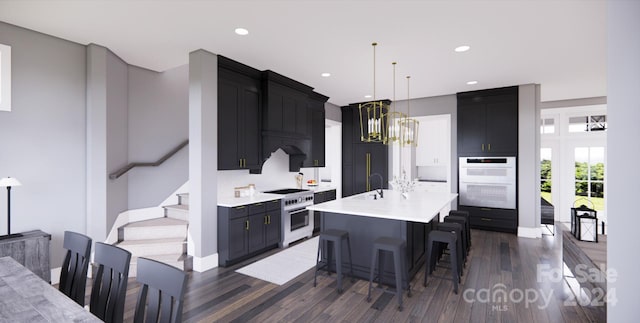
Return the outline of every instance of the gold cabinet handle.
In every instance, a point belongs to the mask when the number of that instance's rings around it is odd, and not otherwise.
[[[485,144],[482,144],[482,151],[486,150],[485,149]]]
[[[266,216],[264,216],[264,224],[268,224],[268,217]]]
[[[268,220],[268,224],[271,224],[271,216],[269,215],[267,216]]]
[[[238,206],[234,208],[237,210],[243,209],[246,207],[244,206]]]
[[[249,222],[247,219],[245,222],[245,230],[247,230],[248,232],[249,228]]]
[[[488,151],[491,151],[491,145],[489,142],[488,147]]]
[[[366,191],[370,191],[370,183],[369,179],[370,173],[370,153],[366,153]]]
[[[481,218],[482,221],[492,221],[492,219],[486,218]]]
[[[242,160],[240,157],[239,162],[239,167],[242,167]]]

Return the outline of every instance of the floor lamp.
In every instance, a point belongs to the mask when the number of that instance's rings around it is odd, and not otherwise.
[[[7,235],[0,236],[0,240],[5,239],[23,236],[20,233],[16,234],[11,234],[11,227],[10,222],[11,218],[10,213],[10,194],[12,186],[21,186],[21,184],[16,178],[7,177],[0,179],[0,187],[7,187]]]

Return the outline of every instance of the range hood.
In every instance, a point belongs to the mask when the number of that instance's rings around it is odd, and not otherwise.
[[[294,172],[299,172],[299,171],[307,157],[305,151],[309,151],[312,142],[308,139],[298,139],[287,136],[272,134],[263,134],[263,160],[269,158],[271,154],[281,148],[285,153],[289,155],[289,171]]]

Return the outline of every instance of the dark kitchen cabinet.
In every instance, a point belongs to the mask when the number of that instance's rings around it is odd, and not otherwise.
[[[237,262],[254,256],[269,249],[277,247],[280,241],[281,219],[281,208],[280,199],[271,201],[233,207],[218,207],[218,238],[219,258],[221,266],[228,266]]]
[[[388,183],[388,146],[378,143],[363,143],[361,144],[355,144],[354,151],[353,194],[357,194],[378,189],[382,186],[384,188],[388,188],[387,181]],[[376,173],[381,175],[381,180],[378,176],[371,177],[371,175]]]
[[[309,114],[311,130],[311,155],[306,158],[303,166],[308,167],[325,167],[325,115],[324,104],[329,98],[314,92],[309,96]]]
[[[365,143],[360,141],[360,127],[359,122],[360,116],[357,103],[342,108],[343,123],[342,132],[342,141],[343,165],[342,182],[343,188],[342,193],[343,197],[361,193],[380,188],[380,180],[378,177],[370,178],[371,174],[377,173],[381,175],[383,188],[388,188],[388,153],[389,147],[381,143]]]
[[[314,193],[314,204],[317,204],[326,202],[331,201],[336,199],[336,190],[330,190],[328,191],[318,192]],[[320,227],[321,221],[320,217],[322,212],[316,211],[314,211],[314,228],[313,232],[315,233],[320,231]]]
[[[279,244],[281,240],[281,224],[282,217],[281,200],[273,200],[266,203],[266,212],[264,221],[265,235],[265,246],[271,246]]]
[[[517,156],[518,144],[518,87],[513,87],[497,89],[458,93],[458,156]]]
[[[268,132],[272,132],[280,135],[285,134],[290,137],[310,139],[311,135],[311,127],[309,115],[309,94],[313,89],[303,84],[271,71],[264,71],[264,90],[266,98],[264,109],[263,131]]]
[[[460,210],[469,212],[470,218],[470,223],[472,228],[477,229],[513,233],[517,233],[518,219],[518,215],[517,210],[509,209],[502,209],[488,208],[464,206],[458,206],[459,211]]]
[[[260,72],[251,68],[220,56],[218,74],[218,170],[248,169],[261,169],[261,112],[262,106]]]

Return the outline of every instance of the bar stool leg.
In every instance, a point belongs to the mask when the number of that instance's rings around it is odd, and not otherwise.
[[[335,246],[336,243],[334,243],[334,248],[333,248],[336,253],[336,263],[337,283],[337,290],[338,294],[342,294],[343,291],[342,288],[342,248],[338,248],[338,246]],[[341,242],[337,244],[341,245]]]
[[[331,265],[333,262],[333,254],[334,256],[333,246],[332,242],[328,240],[325,241],[326,245],[326,249],[327,261],[327,270],[328,276],[331,276]]]
[[[398,299],[398,310],[401,311],[403,310],[402,297],[403,290],[402,279],[403,276],[402,265],[399,252],[394,252],[394,265],[396,285],[396,295]]]
[[[432,271],[432,257],[433,247],[432,248],[433,242],[434,241],[428,240],[427,251],[427,258],[425,262],[425,272],[423,286],[426,287],[427,283],[427,277]]]
[[[412,293],[409,278],[406,262],[406,248],[405,250],[401,250],[401,264],[402,274],[405,279],[406,279],[407,283],[407,289],[408,293],[407,295],[409,298],[412,297]]]
[[[458,260],[457,255],[458,251],[457,250],[457,246],[450,246],[449,250],[450,248],[451,256],[450,254],[452,266],[451,264],[452,279],[454,287],[454,292],[457,296],[458,292],[458,284],[460,277],[458,273],[458,263],[457,265]],[[452,264],[455,260],[456,264]]]
[[[367,302],[371,302],[371,294],[373,281],[375,268],[375,265],[378,252],[374,249],[372,254],[370,270],[369,285],[367,300]]]
[[[348,236],[347,237],[347,244],[349,259],[351,275],[351,281],[352,283],[355,282],[355,277],[353,269],[352,260],[352,255],[351,251],[350,240]]]
[[[318,268],[320,256],[321,252],[322,240],[319,239],[318,246],[318,248],[316,260],[316,264],[314,276],[314,282],[313,286],[316,287],[317,285],[317,275],[319,268]]]

